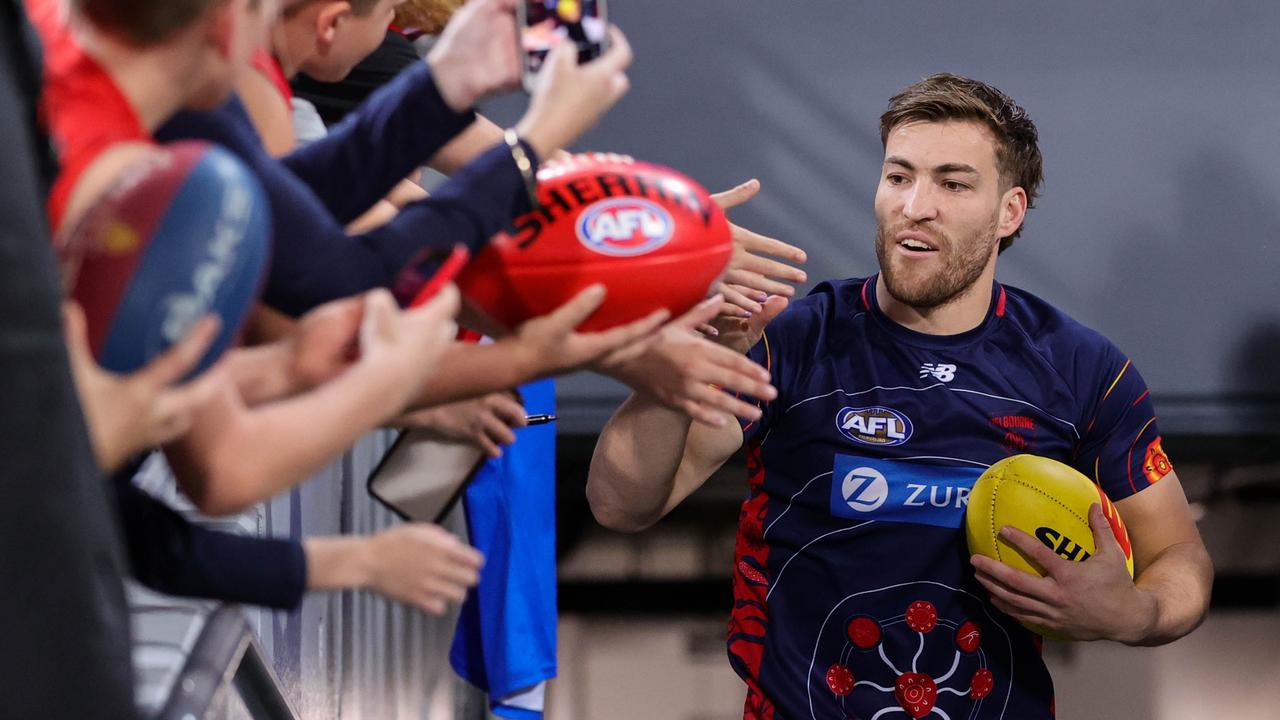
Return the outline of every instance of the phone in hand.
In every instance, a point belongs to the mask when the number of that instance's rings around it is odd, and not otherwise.
[[[468,262],[470,254],[466,246],[460,243],[452,248],[429,279],[413,296],[407,306],[412,307],[418,307],[429,302],[446,285],[454,280]],[[423,265],[435,259],[431,258],[423,261]]]
[[[563,42],[574,42],[578,50],[578,63],[584,63],[601,55],[607,47],[608,25],[605,0],[520,0],[517,4],[517,23],[519,38],[519,55],[522,60],[522,81],[526,91],[532,92],[536,76],[551,49]]]

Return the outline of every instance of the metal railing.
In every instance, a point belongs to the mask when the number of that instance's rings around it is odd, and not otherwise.
[[[298,716],[283,693],[279,680],[262,653],[240,608],[233,605],[220,605],[206,619],[203,628],[174,684],[167,701],[157,716],[157,720],[206,720],[221,693],[235,692],[251,720],[298,720]]]

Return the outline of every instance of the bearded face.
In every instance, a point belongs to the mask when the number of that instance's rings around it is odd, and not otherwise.
[[[921,311],[941,306],[965,295],[994,263],[999,239],[1004,193],[996,160],[994,135],[984,126],[971,120],[913,121],[896,126],[886,138],[886,153],[881,180],[876,195],[876,251],[885,288],[894,300]]]
[[[968,231],[965,236],[957,238],[938,227],[926,228],[905,220],[887,226],[877,223],[876,254],[887,290],[894,299],[913,308],[924,310],[947,304],[973,286],[981,276],[991,258],[991,247],[996,244],[996,219],[994,215],[985,227]],[[932,246],[932,250],[907,249],[906,253],[933,252],[933,258],[916,258],[896,249],[917,247],[914,243],[904,246],[905,238],[916,235],[924,235],[929,239],[923,242]]]

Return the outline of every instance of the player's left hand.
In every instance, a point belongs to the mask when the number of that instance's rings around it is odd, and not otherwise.
[[[1089,516],[1096,552],[1083,562],[1073,562],[1060,557],[1039,541],[1021,530],[1007,526],[1001,529],[1000,536],[1046,572],[1044,577],[1037,577],[984,556],[974,555],[971,559],[977,579],[989,592],[992,605],[1017,620],[1047,628],[1075,640],[1107,639],[1136,644],[1156,621],[1156,601],[1154,596],[1136,587],[1128,572],[1124,555],[1099,505],[1093,504]]]
[[[769,295],[794,296],[795,290],[792,284],[806,282],[807,273],[787,263],[803,264],[807,259],[806,253],[801,249],[778,240],[758,234],[730,222],[731,237],[735,248],[723,279],[713,290],[726,296],[722,313],[743,317],[748,313],[762,312],[762,304]],[[736,207],[755,197],[760,191],[760,181],[753,179],[724,192],[710,196],[724,211]]]

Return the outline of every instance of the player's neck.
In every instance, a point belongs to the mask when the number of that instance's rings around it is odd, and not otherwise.
[[[979,278],[965,290],[948,302],[931,308],[919,308],[900,302],[889,293],[882,274],[878,276],[875,290],[877,303],[885,316],[899,325],[919,333],[943,336],[960,334],[976,328],[984,322],[991,307],[995,267],[995,263],[990,263]]]
[[[143,128],[152,133],[184,105],[190,85],[182,70],[191,65],[188,49],[169,45],[159,45],[147,48],[139,48],[125,43],[107,34],[91,29],[87,29],[76,38],[81,47],[103,67],[132,108]]]

